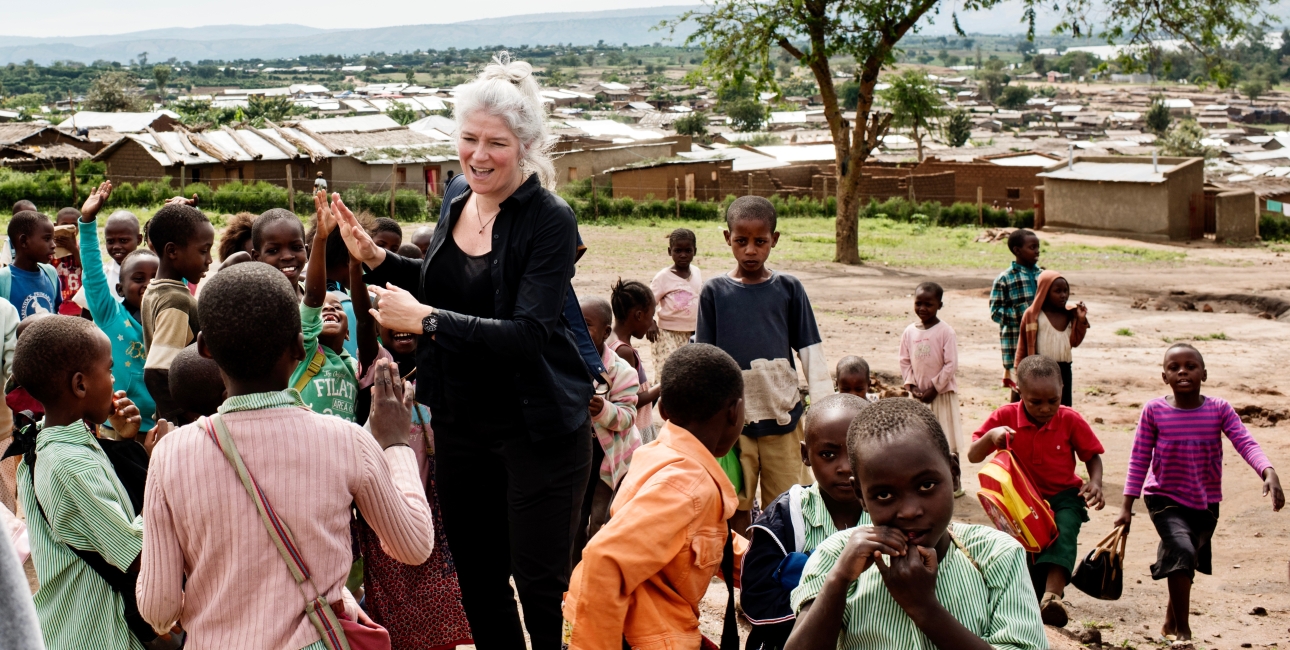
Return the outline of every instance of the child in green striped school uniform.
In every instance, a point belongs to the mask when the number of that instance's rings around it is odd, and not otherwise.
[[[856,492],[874,523],[836,533],[817,548],[806,565],[791,602],[799,620],[785,647],[789,650],[929,650],[933,648],[1035,650],[1049,647],[1027,573],[1025,550],[1013,538],[990,527],[952,523],[955,490],[959,489],[960,471],[952,459],[944,433],[931,411],[912,399],[896,398],[880,401],[861,412],[848,431],[848,448]]]

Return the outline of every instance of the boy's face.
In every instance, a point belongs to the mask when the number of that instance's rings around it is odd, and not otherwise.
[[[696,253],[696,247],[694,243],[686,240],[681,240],[669,247],[668,252],[673,261],[675,266],[679,269],[684,269],[690,266]]]
[[[917,317],[924,323],[928,322],[936,318],[939,310],[942,306],[941,300],[937,298],[934,292],[927,290],[915,293],[914,311]]]
[[[867,373],[851,372],[846,372],[838,374],[837,381],[838,392],[855,395],[867,399],[870,386],[870,377]]]
[[[418,346],[418,334],[406,332],[397,332],[383,326],[380,330],[380,337],[386,348],[393,354],[403,356],[414,354]]]
[[[1164,361],[1164,368],[1162,374],[1165,383],[1171,387],[1176,394],[1191,394],[1200,392],[1202,383],[1207,380],[1207,372],[1204,366],[1203,359],[1193,350],[1186,348],[1173,348],[1168,351]]]
[[[104,229],[105,245],[109,256],[119,264],[124,260],[125,256],[137,249],[141,241],[141,236],[137,223],[122,219],[118,220],[110,219]]]
[[[79,213],[71,212],[64,212],[60,210],[59,214],[56,215],[56,226],[75,225],[79,219]]]
[[[402,243],[402,238],[399,234],[389,231],[381,231],[372,237],[374,243],[378,246],[390,252],[396,252]]]
[[[55,247],[53,241],[54,225],[47,220],[40,220],[36,225],[31,234],[20,236],[15,243],[15,251],[20,254],[39,263],[49,263]]]
[[[874,526],[894,527],[904,533],[909,544],[937,549],[944,539],[954,511],[954,493],[959,487],[959,469],[949,463],[922,432],[910,432],[890,441],[862,441],[854,468],[854,484],[865,509],[870,515]]]
[[[298,222],[283,219],[275,221],[263,229],[260,248],[252,251],[252,259],[266,263],[279,269],[293,286],[297,284],[301,273],[307,260],[303,229]]]
[[[612,325],[603,318],[602,310],[594,307],[584,307],[582,311],[585,320],[592,340],[598,352],[603,356],[605,348],[605,343],[608,337],[612,332]]]
[[[1059,410],[1062,393],[1062,384],[1059,376],[1038,378],[1030,377],[1019,384],[1019,392],[1024,409],[1031,419],[1040,426],[1047,424],[1056,414]]]
[[[324,298],[324,302],[320,314],[322,322],[322,331],[319,336],[319,341],[325,346],[339,352],[348,338],[348,332],[347,316],[340,300],[329,292]]]
[[[742,274],[749,275],[761,273],[772,248],[777,244],[779,233],[772,231],[768,223],[759,219],[742,219],[735,222],[724,234],[726,242],[730,247]]]
[[[1012,250],[1018,263],[1024,266],[1032,266],[1038,261],[1040,254],[1040,241],[1038,237],[1032,233],[1027,236],[1022,245]]]
[[[150,255],[141,254],[130,259],[129,263],[121,269],[120,281],[117,287],[118,294],[122,296],[125,303],[133,309],[139,309],[144,294],[151,281],[155,278],[158,268],[158,259]]]
[[[111,345],[107,336],[100,331],[95,332],[98,351],[93,361],[87,365],[81,373],[80,387],[86,392],[82,402],[86,405],[85,418],[97,422],[106,421],[113,411],[113,388],[114,380],[112,372],[113,363]]]
[[[1070,288],[1068,282],[1063,278],[1057,278],[1050,287],[1046,297],[1044,306],[1054,310],[1059,310],[1064,309],[1069,299],[1070,293]]]
[[[204,222],[199,224],[194,234],[184,246],[173,243],[166,244],[165,255],[171,267],[180,273],[184,279],[190,282],[196,282],[201,279],[209,268],[212,261],[210,253],[214,239],[214,230],[211,224]]]
[[[846,447],[847,430],[857,411],[836,408],[820,414],[813,420],[811,429],[806,432],[805,440],[802,444],[803,462],[810,467],[817,483],[823,493],[837,503],[855,503],[857,498],[852,482],[852,469]]]

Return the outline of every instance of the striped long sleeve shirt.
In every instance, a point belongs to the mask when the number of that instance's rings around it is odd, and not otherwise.
[[[1004,368],[1014,368],[1014,360],[1020,333],[1020,327],[1022,316],[1034,299],[1037,287],[1037,279],[1043,268],[1037,265],[1026,267],[1019,264],[1014,261],[1009,268],[997,277],[993,284],[989,300],[992,321],[1000,325],[1000,343]]]
[[[38,434],[36,446],[37,460],[34,474],[23,461],[18,464],[19,497],[27,518],[33,560],[40,586],[33,599],[47,649],[54,650],[98,650],[106,648],[143,650],[124,620],[122,597],[68,547],[96,552],[115,567],[126,571],[140,555],[143,537],[143,519],[135,514],[128,494],[116,476],[111,463],[86,426],[79,422],[71,425],[45,428]]]
[[[1170,404],[1166,397],[1160,397],[1147,402],[1144,406],[1132,447],[1124,491],[1125,496],[1138,497],[1143,494],[1165,496],[1188,508],[1203,509],[1222,500],[1222,435],[1226,434],[1237,451],[1259,476],[1272,465],[1230,404],[1221,398],[1205,397],[1202,406],[1195,409],[1179,409]]]
[[[599,414],[592,418],[594,434],[606,455],[599,468],[599,478],[614,489],[627,472],[632,454],[643,443],[639,431],[635,424],[640,379],[636,370],[607,346],[601,360],[606,368],[610,386],[608,395],[603,396],[604,405]]]

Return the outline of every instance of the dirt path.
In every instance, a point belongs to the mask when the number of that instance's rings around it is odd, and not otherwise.
[[[1190,340],[1205,354],[1210,378],[1205,390],[1254,415],[1253,432],[1274,464],[1290,478],[1290,443],[1285,427],[1266,426],[1290,417],[1290,321],[1290,301],[1290,267],[1290,257],[1269,248],[1219,248],[1206,244],[1178,247],[1076,235],[1044,233],[1045,242],[1100,247],[1117,245],[1187,252],[1184,264],[1145,264],[1068,273],[1073,299],[1087,302],[1092,329],[1074,357],[1075,406],[1094,426],[1105,446],[1107,509],[1092,514],[1081,535],[1081,554],[1109,531],[1118,510],[1132,434],[1142,403],[1167,391],[1160,377],[1160,361],[1169,340]],[[911,290],[922,280],[938,281],[947,289],[941,317],[958,332],[960,362],[959,383],[964,425],[970,432],[1006,399],[995,324],[989,320],[987,301],[990,284],[1000,269],[947,271],[873,266],[849,267],[828,263],[776,263],[772,254],[771,267],[797,274],[811,296],[830,363],[847,354],[863,355],[877,372],[898,376],[897,350],[901,332],[913,319]],[[1215,576],[1199,576],[1194,589],[1192,625],[1199,648],[1285,647],[1290,637],[1290,591],[1286,590],[1290,512],[1275,514],[1260,493],[1261,481],[1226,444],[1223,505],[1214,544]],[[1150,648],[1158,634],[1167,597],[1163,584],[1151,581],[1148,567],[1155,559],[1157,536],[1138,503],[1139,516],[1128,544],[1126,594],[1118,601],[1096,601],[1073,589],[1067,592],[1072,621],[1069,630],[1098,626],[1104,642]],[[574,284],[579,293],[607,294],[608,286],[619,277],[648,280],[669,262],[664,253],[663,230],[586,226],[581,231],[591,249]],[[657,254],[607,261],[605,253],[626,236],[640,236],[641,229],[658,242]],[[956,517],[968,522],[987,523],[975,498],[977,465],[964,467],[968,497],[958,501]],[[731,268],[726,252],[709,250],[699,261],[708,276]],[[722,588],[709,609],[718,621],[725,602]],[[704,628],[719,635],[708,617]],[[639,343],[647,360],[649,344]]]

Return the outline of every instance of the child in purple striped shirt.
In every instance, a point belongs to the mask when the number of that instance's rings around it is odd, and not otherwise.
[[[1123,509],[1115,524],[1127,530],[1131,522],[1133,503],[1141,495],[1161,539],[1156,563],[1151,567],[1153,579],[1168,579],[1169,601],[1161,634],[1188,641],[1192,636],[1189,624],[1190,591],[1195,571],[1212,574],[1210,541],[1216,527],[1221,499],[1222,435],[1226,434],[1241,457],[1264,479],[1263,496],[1272,495],[1274,511],[1280,511],[1286,500],[1275,470],[1230,404],[1223,399],[1201,395],[1201,385],[1207,378],[1203,357],[1193,346],[1179,342],[1166,351],[1162,376],[1174,393],[1145,403],[1132,448],[1125,485]]]

